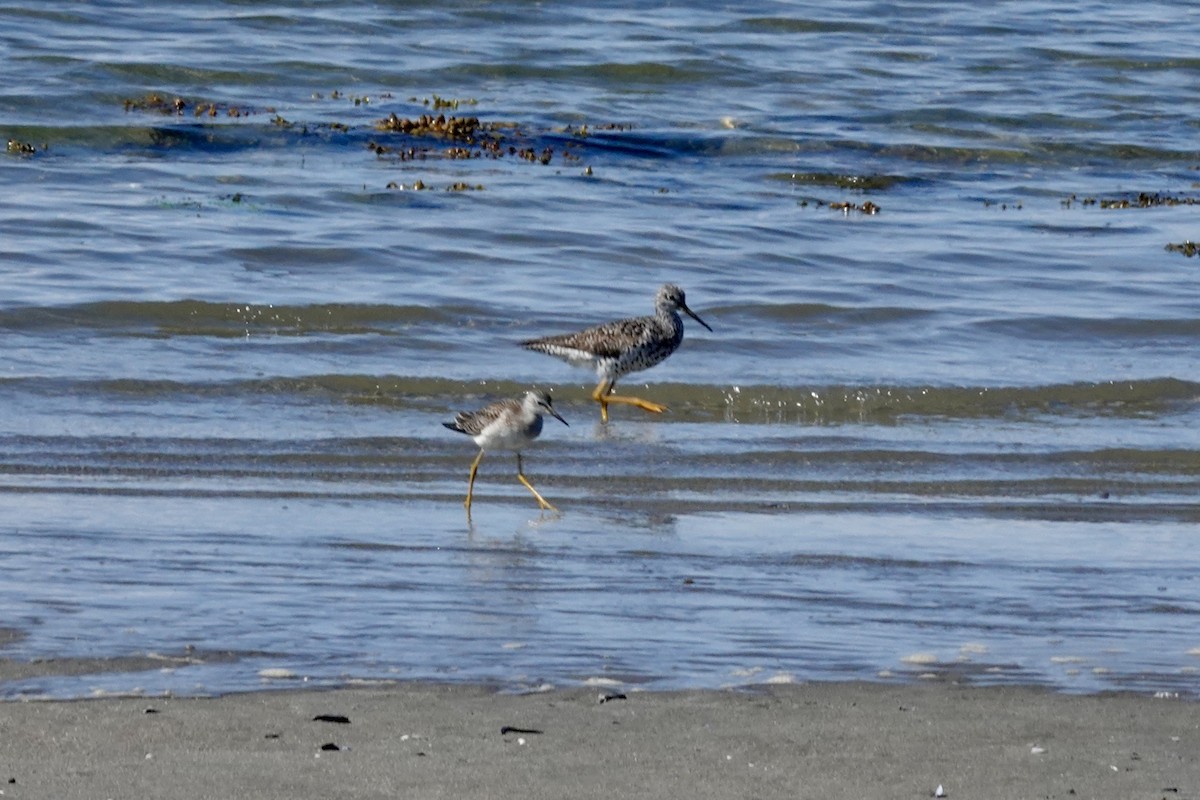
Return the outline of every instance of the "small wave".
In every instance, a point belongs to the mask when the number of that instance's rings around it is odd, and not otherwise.
[[[0,328],[40,332],[83,328],[162,336],[243,336],[253,333],[270,333],[276,335],[302,335],[315,332],[350,334],[386,334],[409,324],[453,324],[456,311],[452,309],[416,305],[358,304],[281,305],[265,304],[219,303],[194,300],[173,301],[105,301],[61,307],[26,307],[0,311]]]
[[[841,324],[872,325],[919,320],[934,313],[927,310],[892,306],[839,306],[821,303],[786,303],[757,303],[713,304],[708,307],[710,313],[719,313],[723,319],[736,319],[740,317],[769,321],[773,323],[792,323],[811,320],[826,320]]]
[[[1103,318],[1094,318],[1048,315],[986,320],[974,324],[976,328],[1017,338],[1056,339],[1068,334],[1071,338],[1094,337],[1105,340],[1139,339],[1143,338],[1159,340],[1165,337],[1176,337],[1200,341],[1200,319],[1144,319],[1123,317]]]
[[[1176,56],[1164,54],[1154,58],[1142,57],[1132,58],[1101,53],[1091,53],[1078,50],[1068,50],[1057,48],[1041,47],[1031,49],[1030,53],[1038,55],[1047,61],[1065,65],[1095,67],[1122,73],[1193,71],[1200,70],[1200,58],[1184,56]]]
[[[1200,403],[1200,383],[1173,378],[1028,386],[744,385],[657,383],[652,386],[654,400],[668,404],[672,413],[656,419],[662,422],[706,422],[821,425],[865,423],[901,424],[909,419],[979,420],[1037,416],[1088,418],[1099,417],[1149,417],[1194,412]],[[145,399],[159,397],[252,397],[267,394],[309,402],[320,395],[329,402],[443,412],[449,398],[454,408],[521,394],[530,387],[523,381],[483,379],[468,381],[442,377],[356,374],[324,374],[300,376],[278,376],[215,382],[197,382],[124,378],[72,382],[61,379],[35,378],[0,378],[0,386],[11,391],[55,395],[68,391],[74,396],[111,394]],[[588,403],[592,384],[542,384],[543,388],[570,402]]]
[[[769,175],[770,179],[801,185],[864,191],[886,191],[913,179],[904,176],[884,174],[870,174],[862,175],[842,173],[816,172],[788,172]]]
[[[999,418],[1015,415],[1046,414],[1060,416],[1132,416],[1166,413],[1182,406],[1193,407],[1200,401],[1200,384],[1171,378],[1147,380],[1119,381],[1020,387],[827,386],[810,388],[761,386],[729,388],[724,393],[726,415],[739,422],[804,422],[825,424],[855,422],[894,422],[907,417],[932,417],[966,419]]]
[[[887,27],[882,24],[848,20],[834,20],[793,17],[748,17],[736,23],[736,28],[745,28],[754,32],[776,33],[789,35],[796,34],[859,33],[875,36],[887,33]]]

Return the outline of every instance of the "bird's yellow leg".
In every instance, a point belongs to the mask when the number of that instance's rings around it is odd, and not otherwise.
[[[559,511],[554,506],[544,499],[523,474],[523,468],[521,456],[518,452],[517,456],[518,466],[518,480],[532,493],[542,510]]]
[[[592,399],[600,403],[602,421],[607,423],[607,404],[612,403],[617,403],[635,406],[649,412],[660,413],[667,411],[669,407],[636,397],[611,394],[615,383],[607,381],[601,381],[592,394]]]
[[[635,397],[629,396],[609,395],[606,400],[611,403],[621,403],[635,406],[652,413],[661,413],[669,410],[666,405],[661,404]]]
[[[603,380],[597,386],[592,394],[592,399],[600,404],[602,422],[607,423],[608,419],[607,406],[607,396],[612,390],[613,383]]]
[[[484,455],[485,451],[481,449],[471,466],[469,478],[468,491],[464,504],[469,518],[472,501],[473,493],[473,487],[476,477],[479,465]]]

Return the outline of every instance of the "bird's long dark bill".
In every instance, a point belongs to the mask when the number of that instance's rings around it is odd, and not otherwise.
[[[553,416],[565,425],[569,427],[569,425],[563,417],[555,410],[551,408],[548,408],[547,411]]]
[[[712,328],[687,306],[681,306],[682,310],[697,322],[707,329],[712,333]]]

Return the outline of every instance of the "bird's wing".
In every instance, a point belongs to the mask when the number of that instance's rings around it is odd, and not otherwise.
[[[653,317],[634,317],[615,321],[596,326],[577,332],[552,336],[523,342],[523,346],[535,350],[548,351],[556,348],[569,349],[589,353],[600,358],[615,358],[645,341],[652,333]]]
[[[458,413],[453,423],[442,423],[453,429],[472,436],[476,436],[497,419],[508,409],[519,410],[519,403],[510,399],[496,402],[488,405],[476,411],[467,411]]]

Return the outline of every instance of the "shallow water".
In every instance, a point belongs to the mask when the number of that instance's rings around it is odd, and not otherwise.
[[[156,6],[0,3],[0,126],[12,144],[0,167],[0,524],[7,659],[115,659],[148,651],[194,659],[186,668],[7,681],[3,695],[77,696],[99,691],[222,692],[295,681],[434,676],[525,686],[606,678],[657,687],[930,675],[1043,684],[1066,690],[1200,691],[1200,598],[1195,541],[1200,512],[1200,293],[1196,260],[1169,248],[1196,238],[1198,27],[1171,5],[1000,3],[986,9],[939,3],[769,3],[648,10],[635,6],[310,3],[297,7],[212,1]],[[656,287],[677,281],[713,333],[691,323],[679,353],[621,387],[672,406],[661,418],[620,407],[600,426],[587,374],[517,346],[520,340],[649,310]],[[460,505],[473,446],[438,422],[536,384],[550,389],[571,428],[551,421],[525,469],[563,515],[539,515],[506,453],[484,459],[472,526]],[[478,117],[487,133],[472,143],[378,129],[385,118]]]

